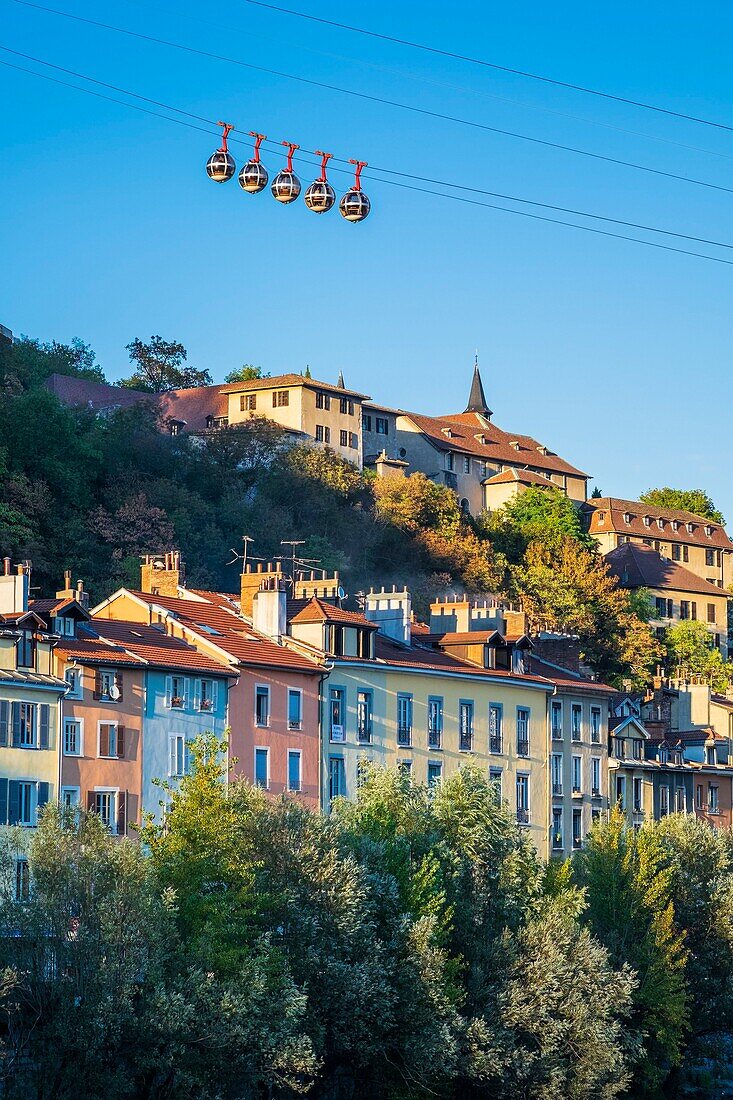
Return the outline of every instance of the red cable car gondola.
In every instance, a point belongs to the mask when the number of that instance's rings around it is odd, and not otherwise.
[[[210,178],[216,182],[225,182],[232,178],[236,170],[236,164],[227,147],[228,134],[234,127],[230,124],[219,122],[217,124],[223,127],[222,142],[220,148],[211,155],[206,165],[206,171]]]
[[[271,190],[274,197],[283,204],[289,204],[296,200],[302,190],[300,181],[293,171],[292,164],[294,151],[300,146],[283,140],[282,144],[288,148],[287,167],[278,173],[271,184]]]
[[[350,163],[355,164],[355,182],[351,189],[342,196],[339,205],[339,211],[346,220],[354,223],[362,221],[367,217],[370,211],[370,201],[368,197],[361,189],[361,173],[367,162],[350,159]]]
[[[319,214],[329,211],[333,206],[336,198],[334,189],[327,180],[326,171],[327,162],[333,155],[316,149],[315,154],[322,157],[320,177],[311,183],[306,190],[304,197],[305,205],[312,211]]]
[[[255,143],[253,157],[244,164],[239,174],[239,184],[245,192],[255,194],[260,192],[267,186],[269,175],[260,160],[260,148],[262,141],[266,139],[266,135],[250,131],[250,136],[256,138]]]

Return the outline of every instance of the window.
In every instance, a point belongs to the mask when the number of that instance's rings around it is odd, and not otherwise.
[[[32,630],[23,630],[17,642],[17,667],[30,668],[35,668],[36,652],[36,643]]]
[[[709,765],[717,765],[716,751],[714,746],[706,748],[706,763]]]
[[[50,788],[48,783],[29,780],[9,780],[5,778],[0,778],[0,822],[3,824],[29,826],[35,825],[37,812],[48,802]]]
[[[430,697],[428,700],[428,747],[433,749],[440,748],[442,743],[443,715],[443,699],[438,697]]]
[[[616,800],[622,810],[626,810],[626,778],[623,776],[616,776]]]
[[[518,824],[528,824],[530,819],[529,792],[529,776],[525,774],[518,774],[516,778],[516,813]]]
[[[582,811],[579,809],[573,809],[572,818],[572,845],[574,849],[580,848],[582,844]]]
[[[100,758],[122,758],[124,755],[124,734],[123,727],[117,723],[100,722],[98,727],[99,731],[99,743],[98,754]]]
[[[36,708],[34,704],[20,702],[13,705],[14,730],[13,735],[13,744],[25,748],[34,748],[36,744]]]
[[[590,712],[591,730],[591,741],[595,744],[599,744],[601,740],[601,708],[592,705]]]
[[[81,798],[80,797],[81,792],[79,787],[67,787],[61,788],[61,794],[60,801],[63,808],[68,810],[75,809],[80,805]]]
[[[582,759],[579,755],[574,755],[571,762],[572,772],[572,788],[573,794],[579,794],[582,790]]]
[[[202,679],[197,682],[195,702],[198,710],[209,712],[214,710],[216,706],[216,693],[217,685],[215,681],[208,679]]]
[[[551,770],[552,796],[561,796],[563,792],[563,759],[561,754],[552,754],[551,761]]]
[[[597,757],[593,757],[591,760],[591,792],[594,797],[600,796],[601,792],[601,760]]]
[[[77,667],[68,667],[64,673],[64,678],[67,684],[67,689],[66,698],[82,698],[83,692],[81,669]]]
[[[552,738],[556,740],[561,740],[563,735],[562,720],[562,703],[559,701],[553,701],[551,705],[551,730]]]
[[[346,793],[345,766],[343,757],[335,756],[330,756],[328,769],[329,783],[329,802],[333,801],[336,797],[344,797]]]
[[[288,728],[292,730],[298,730],[302,729],[302,691],[294,689],[288,689]]]
[[[316,396],[316,408],[321,409],[328,410],[330,409],[331,399],[330,395],[321,391],[317,391]]]
[[[614,738],[614,754],[617,759],[626,759],[626,742],[624,738]]]
[[[503,749],[503,710],[501,704],[490,704],[489,709],[489,751],[492,753],[502,753]]]
[[[94,697],[97,700],[108,702],[117,702],[122,700],[123,696],[123,687],[122,674],[111,670],[100,669],[96,675]]]
[[[17,783],[18,793],[18,809],[17,824],[22,825],[29,826],[33,824],[33,797],[35,784],[27,781],[21,781]]]
[[[680,620],[688,620],[690,617],[690,602],[686,600],[680,600]]]
[[[340,446],[344,448],[348,447],[348,438],[349,434],[348,431],[342,429],[340,432]]]
[[[489,772],[489,779],[496,795],[496,800],[500,805],[502,801],[502,769],[498,767],[490,767]]]
[[[356,433],[350,431],[349,436],[349,446],[351,449],[358,450],[358,438]]]
[[[463,461],[463,470],[464,474],[470,474],[471,468],[471,461],[468,456],[464,456]]]
[[[254,778],[255,786],[265,789],[269,789],[269,749],[266,747],[255,747]]]
[[[18,902],[25,902],[29,900],[30,894],[30,876],[28,860],[23,857],[17,857],[15,865],[15,900]]]
[[[719,814],[719,789],[718,785],[710,784],[708,786],[708,813],[715,815]]]
[[[401,746],[410,746],[412,737],[413,705],[413,699],[412,695],[406,694],[398,694],[397,699],[397,743]]]
[[[347,415],[354,416],[354,404],[353,400],[345,397],[340,398],[340,413],[343,415]]]
[[[329,697],[330,741],[340,742],[345,740],[344,708],[345,696],[344,689],[340,688],[330,688]]]
[[[170,709],[184,709],[187,701],[187,682],[184,677],[176,675],[167,677],[167,704]]]
[[[658,619],[671,618],[673,617],[673,600],[661,597],[655,597],[656,616]]]
[[[259,727],[268,727],[270,723],[270,688],[266,685],[257,685],[255,692],[255,725]]]
[[[319,424],[315,425],[315,440],[318,442],[324,442],[324,426]]]
[[[91,796],[91,804],[90,808],[97,814],[104,825],[111,832],[117,832],[116,811],[116,792],[110,791],[94,791]]]
[[[299,792],[301,789],[301,752],[297,750],[288,750],[288,791]]]
[[[689,549],[687,545],[683,545],[682,550],[682,558],[683,562],[689,562]]]
[[[446,467],[448,471],[453,471],[455,467],[455,458],[454,453],[450,451],[446,453]]]
[[[559,807],[552,810],[552,849],[563,849],[562,811]]]
[[[675,813],[686,813],[686,804],[685,791],[684,787],[678,785],[675,789]]]
[[[363,414],[362,417],[362,430],[366,432],[372,432],[372,419],[371,415]]]
[[[695,805],[697,810],[702,810],[703,806],[703,785],[699,783],[696,787],[695,798]]]
[[[632,753],[633,759],[637,760],[641,760],[643,756],[643,744],[640,738],[632,738]]]
[[[240,396],[240,411],[255,411],[257,406],[257,398],[256,394],[246,394]]]
[[[428,761],[427,779],[429,788],[434,787],[441,782],[443,766],[441,761]]]
[[[633,810],[636,814],[642,812],[643,808],[643,780],[639,777],[635,777],[633,780]]]
[[[75,637],[75,621],[73,617],[69,616],[55,616],[53,623],[54,632],[65,637]]]
[[[672,543],[672,559],[675,561],[679,561],[681,558],[681,546],[677,543]]]
[[[714,603],[707,603],[707,622],[710,624],[716,624],[716,608]]]
[[[473,745],[473,731],[474,705],[472,701],[461,700],[459,704],[459,749],[462,751],[472,751]]]
[[[273,391],[272,398],[272,404],[274,408],[285,407],[289,405],[289,390],[279,390],[277,391]]]
[[[571,707],[571,739],[574,741],[580,741],[582,728],[582,705],[574,702]]]
[[[64,719],[64,754],[77,756],[82,755],[82,724],[80,719]]]
[[[529,709],[521,707],[517,709],[516,721],[517,735],[517,752],[519,756],[529,756],[529,736],[530,714]]]
[[[372,737],[372,692],[367,690],[359,690],[357,693],[357,739],[361,744],[371,743]]]
[[[659,754],[659,762],[665,764],[669,763],[669,749],[665,746],[660,746],[658,756]]]
[[[706,547],[705,554],[705,562],[706,566],[713,566],[716,564],[715,557],[715,550]]]
[[[388,419],[384,417],[375,417],[375,428],[376,434],[388,435]]]
[[[324,426],[323,431],[323,442],[328,445],[331,440],[331,432],[329,426]]]
[[[668,816],[670,808],[669,797],[669,786],[664,785],[659,787],[659,793],[660,797],[659,802],[660,812],[660,816]]]
[[[413,761],[410,759],[399,759],[397,763],[397,768],[400,775],[407,780],[411,780],[412,775]]]
[[[184,735],[180,734],[172,734],[169,740],[169,775],[172,777],[182,777],[189,774],[190,766],[190,757],[188,743]]]

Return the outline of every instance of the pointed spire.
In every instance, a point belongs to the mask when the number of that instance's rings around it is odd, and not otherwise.
[[[488,418],[492,416],[492,411],[488,406],[483,387],[478,364],[478,352],[476,352],[475,358],[473,375],[468,404],[465,412],[476,412]]]
[[[337,387],[341,389],[345,389],[345,384],[342,370],[339,372],[337,383]]]

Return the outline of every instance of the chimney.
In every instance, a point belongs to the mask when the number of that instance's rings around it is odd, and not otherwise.
[[[141,590],[146,593],[176,598],[179,596],[179,587],[183,581],[183,568],[179,551],[171,551],[161,555],[145,555],[142,561],[141,572]]]
[[[406,587],[399,591],[394,585],[391,592],[384,588],[378,591],[371,590],[366,596],[363,613],[368,620],[377,625],[379,633],[403,645],[411,645],[411,596]]]
[[[431,633],[444,633],[453,632],[464,633],[469,630],[470,620],[470,602],[465,596],[459,598],[455,596],[437,600],[430,605],[430,627]]]
[[[309,599],[315,596],[322,599],[335,600],[339,598],[340,582],[340,577],[338,569],[331,574],[326,574],[316,579],[315,572],[311,571],[308,577],[301,575],[295,579],[294,588],[294,598],[299,599]]]
[[[286,581],[281,562],[276,560],[275,564],[269,561],[263,569],[263,563],[258,563],[254,571],[249,563],[240,577],[240,612],[246,619],[253,620],[253,606],[255,594],[262,588],[265,581]]]
[[[284,579],[276,574],[259,574],[264,578],[261,582],[261,586],[252,596],[251,618],[254,629],[274,641],[278,641],[286,634],[287,598],[287,591]]]
[[[25,563],[16,567],[16,573],[12,574],[11,559],[6,557],[3,561],[3,572],[0,578],[0,614],[14,614],[28,611],[29,585],[31,568],[29,563]]]
[[[384,448],[374,461],[374,466],[377,476],[381,478],[390,477],[405,477],[409,463],[401,459],[389,457]]]

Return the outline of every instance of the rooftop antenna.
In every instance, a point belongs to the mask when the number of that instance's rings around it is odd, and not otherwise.
[[[281,546],[291,546],[292,563],[291,570],[291,578],[294,582],[295,576],[295,569],[297,557],[296,548],[297,547],[305,544],[305,540],[281,540]]]
[[[233,557],[226,565],[233,565],[238,561],[242,561],[242,573],[246,572],[246,568],[248,560],[264,561],[266,559],[248,554],[248,545],[255,541],[253,537],[246,535],[242,535],[243,547],[243,553],[238,552],[235,548],[230,548]]]

